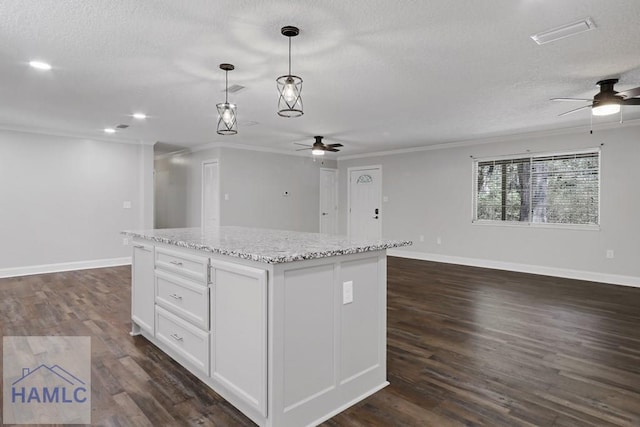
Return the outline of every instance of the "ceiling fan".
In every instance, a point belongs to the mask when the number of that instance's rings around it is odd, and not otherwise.
[[[314,144],[310,146],[305,144],[293,143],[297,145],[305,146],[306,148],[295,150],[300,151],[311,149],[314,156],[321,156],[325,154],[325,152],[337,152],[341,151],[335,147],[342,147],[343,145],[339,143],[331,144],[325,144],[322,142],[323,136],[314,136],[315,140]]]
[[[597,85],[600,86],[600,91],[595,95],[593,99],[569,98],[552,98],[551,101],[570,101],[589,102],[590,104],[559,114],[559,116],[562,116],[586,109],[591,107],[593,115],[601,116],[619,113],[621,105],[640,105],[640,98],[636,98],[640,95],[640,87],[635,88],[620,92],[618,92],[614,89],[614,85],[620,80],[616,79],[606,79],[597,82]]]

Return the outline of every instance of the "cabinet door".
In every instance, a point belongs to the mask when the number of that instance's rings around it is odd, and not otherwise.
[[[211,302],[212,338],[211,375],[214,380],[222,385],[245,403],[259,411],[263,416],[267,416],[267,271],[230,263],[212,261],[212,290],[210,294]]]
[[[153,335],[154,331],[155,316],[154,309],[155,292],[154,291],[154,246],[145,244],[136,243],[133,248],[132,269],[132,320],[141,328]]]

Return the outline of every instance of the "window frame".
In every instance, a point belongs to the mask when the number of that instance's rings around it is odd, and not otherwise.
[[[472,182],[472,191],[471,224],[481,226],[489,226],[525,228],[542,228],[561,229],[584,230],[599,231],[601,228],[601,202],[602,180],[602,151],[600,147],[560,151],[528,152],[515,154],[477,157],[471,156]],[[478,200],[477,187],[478,180],[477,169],[479,163],[489,161],[498,161],[529,158],[531,163],[535,157],[563,156],[584,154],[589,153],[597,153],[598,163],[598,202],[597,206],[598,224],[546,223],[532,222],[530,217],[529,221],[489,220],[477,219],[477,204]]]

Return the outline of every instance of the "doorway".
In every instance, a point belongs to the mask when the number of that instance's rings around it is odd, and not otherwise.
[[[203,161],[202,166],[202,210],[201,214],[202,230],[205,231],[209,229],[215,228],[220,225],[220,194],[219,171],[219,163],[217,159]]]
[[[338,210],[337,201],[337,169],[320,168],[320,217],[319,221],[320,225],[319,229],[320,233],[331,234],[337,234],[337,230],[338,226],[337,221],[337,214]]]
[[[382,235],[381,186],[382,173],[381,166],[369,166],[348,168],[349,183],[348,188],[348,231],[349,237],[356,239],[380,239]]]

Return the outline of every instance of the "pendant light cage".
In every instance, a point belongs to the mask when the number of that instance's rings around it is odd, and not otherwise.
[[[218,113],[217,133],[220,135],[233,135],[237,134],[237,117],[236,113],[237,107],[235,104],[228,102],[228,72],[234,70],[235,67],[231,64],[220,64],[220,68],[225,71],[225,102],[216,105]]]
[[[278,114],[283,117],[298,117],[304,114],[303,111],[303,105],[301,95],[303,81],[300,77],[292,75],[279,76],[276,81],[279,94],[278,107]]]
[[[303,115],[303,104],[301,95],[303,79],[298,76],[292,75],[291,70],[291,38],[299,35],[299,28],[291,26],[286,26],[281,29],[281,34],[289,38],[289,71],[287,75],[280,76],[276,79],[279,96],[278,101],[278,115],[285,117],[298,117]]]

